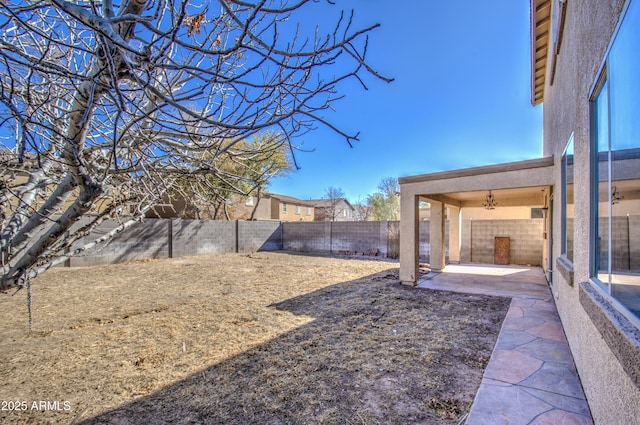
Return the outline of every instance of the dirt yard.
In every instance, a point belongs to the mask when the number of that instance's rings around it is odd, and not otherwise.
[[[0,423],[103,424],[455,424],[469,409],[510,301],[506,299],[415,289],[398,284],[398,263],[263,252],[252,254],[225,254],[87,268],[58,268],[44,274],[33,283],[34,332],[29,334],[25,291],[0,295],[0,402]]]

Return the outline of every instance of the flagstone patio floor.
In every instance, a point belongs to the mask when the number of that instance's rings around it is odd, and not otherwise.
[[[551,292],[542,270],[536,267],[487,265],[483,264],[447,265],[443,273],[428,275],[418,282],[418,287],[442,290],[510,297],[512,301],[471,409],[466,419],[465,425],[494,425],[593,424],[589,409]]]

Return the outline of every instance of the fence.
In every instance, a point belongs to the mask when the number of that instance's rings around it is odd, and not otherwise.
[[[178,219],[146,219],[113,237],[106,245],[83,256],[71,258],[66,265],[75,266],[83,266],[118,263],[145,259],[168,258],[214,253],[233,252],[252,252],[260,250],[282,250],[282,223],[270,221],[253,222],[249,221],[186,220]],[[116,222],[106,221],[95,232],[77,242],[72,249],[83,245],[108,232],[117,226]],[[77,225],[83,225],[81,220]]]
[[[299,222],[190,220],[174,219],[146,219],[114,237],[103,247],[84,256],[74,257],[66,264],[72,266],[83,266],[118,263],[153,258],[169,258],[212,253],[291,250],[360,255],[364,254],[397,257],[399,250],[399,221],[363,222]],[[78,241],[73,248],[81,246],[117,227],[116,222],[105,222],[92,234]],[[424,223],[421,233],[423,254],[428,259],[428,223]]]
[[[72,258],[66,265],[83,266],[116,263],[153,258],[169,258],[212,253],[270,251],[284,250],[356,255],[372,255],[397,258],[399,251],[399,221],[351,222],[305,222],[193,220],[171,219],[146,219],[114,237],[103,247],[84,256]],[[461,261],[493,262],[493,236],[510,236],[512,243],[512,262],[518,264],[540,264],[542,253],[542,220],[476,220],[472,222],[463,221],[461,236]],[[420,222],[420,257],[422,261],[429,261],[429,222]],[[77,242],[75,246],[81,246],[113,229],[118,223],[106,221],[95,233]],[[448,221],[445,227],[445,240],[448,240]]]

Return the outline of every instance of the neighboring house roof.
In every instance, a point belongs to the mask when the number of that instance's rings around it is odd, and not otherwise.
[[[282,202],[294,204],[296,204],[308,206],[314,206],[313,202],[311,201],[304,201],[297,198],[285,195],[270,193],[266,193],[262,196],[264,197],[269,197],[280,200]]]
[[[552,4],[551,0],[530,0],[531,8],[531,104],[535,106],[543,101],[546,78],[549,44],[555,40],[550,40],[551,36],[551,8]],[[561,37],[562,28],[560,27],[553,31],[559,34],[553,34],[553,37]],[[559,7],[564,7],[564,1],[558,3],[563,3]],[[555,54],[552,54],[552,60],[555,60]],[[558,43],[554,48],[560,48]],[[563,22],[562,18],[559,22]]]
[[[339,198],[336,203],[336,200],[328,199],[323,199],[309,200],[308,202],[312,202],[314,206],[320,208],[329,208],[342,202],[346,203],[349,207],[349,208],[353,209],[353,207],[346,198]]]

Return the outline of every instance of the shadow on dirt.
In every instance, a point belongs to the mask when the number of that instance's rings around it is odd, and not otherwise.
[[[309,323],[236,356],[209,367],[153,394],[133,400],[113,410],[87,420],[82,424],[235,424],[368,423],[421,423],[426,424],[451,423],[469,409],[511,299],[409,288],[399,284],[396,269],[352,281],[338,284],[275,304],[269,307],[314,318]]]

